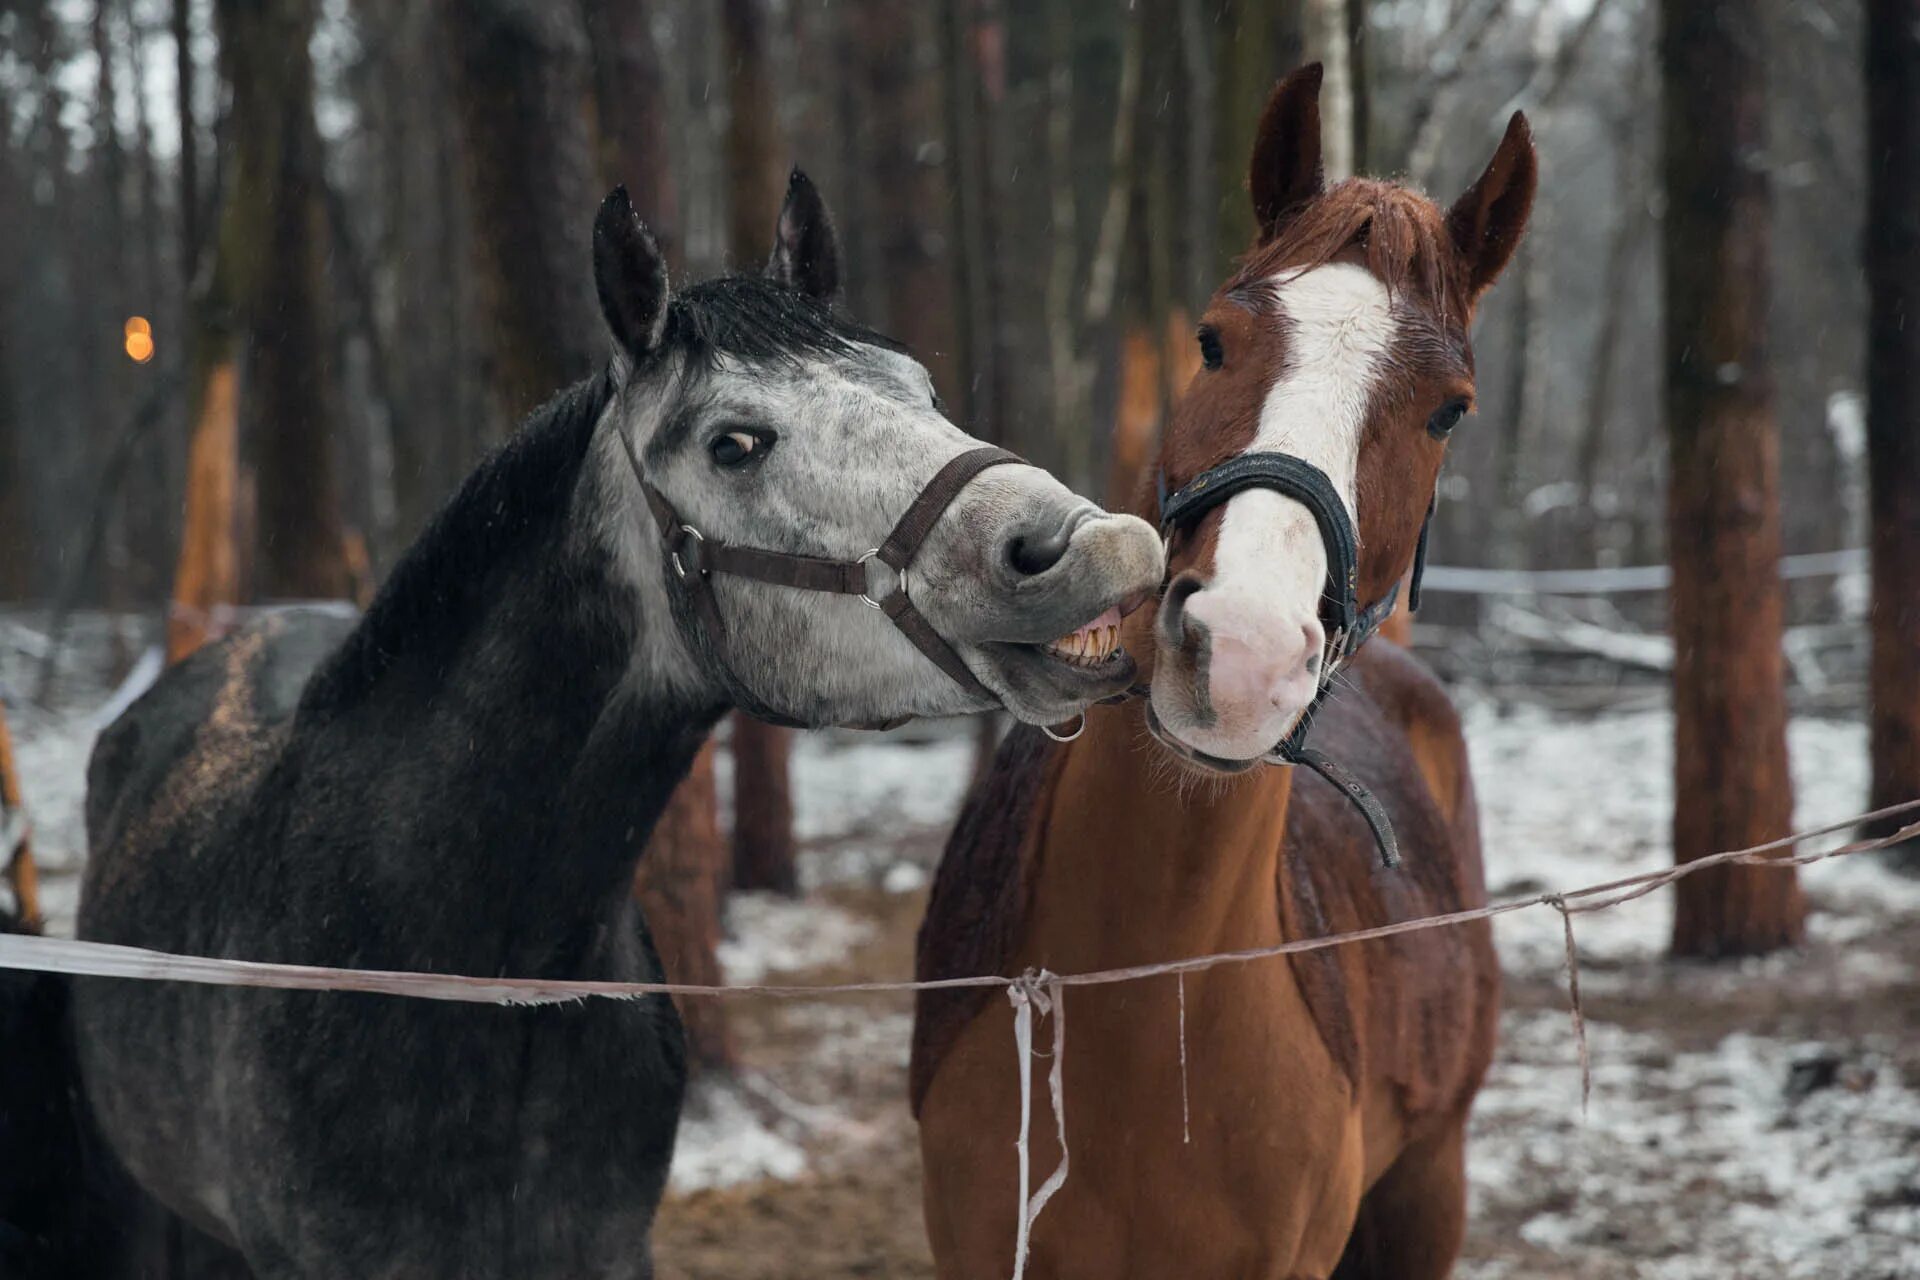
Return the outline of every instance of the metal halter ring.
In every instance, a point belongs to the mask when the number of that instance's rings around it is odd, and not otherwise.
[[[679,552],[676,550],[670,553],[670,562],[677,576],[683,581],[687,579],[689,575],[680,556]],[[694,527],[684,523],[679,526],[681,530],[699,542],[705,542],[704,536]]]
[[[900,594],[907,594],[909,587],[908,571],[904,567],[897,570],[897,589]],[[874,548],[868,550],[856,559],[856,565],[863,565],[879,556],[881,548]],[[858,598],[871,609],[881,610],[884,606],[865,592],[860,592]]]
[[[1074,741],[1084,732],[1086,725],[1086,717],[1084,712],[1079,714],[1075,727],[1071,733],[1065,734],[1056,733],[1052,727],[1044,725],[1040,726],[1042,733],[1051,740],[1058,743],[1068,743]]]

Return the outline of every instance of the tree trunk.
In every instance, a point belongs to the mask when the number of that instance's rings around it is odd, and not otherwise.
[[[770,48],[771,34],[765,0],[726,0],[722,10],[725,64],[728,72],[729,112],[725,141],[729,187],[729,245],[736,271],[759,271],[769,249],[785,185],[774,98]],[[797,894],[790,774],[791,731],[736,712],[730,724],[734,767],[733,883],[739,888]]]
[[[489,443],[503,439],[526,413],[592,370],[604,345],[591,290],[590,230],[595,204],[589,138],[583,108],[588,104],[589,64],[587,42],[579,11],[572,5],[531,0],[473,0],[457,6],[437,6],[461,126],[465,184],[473,223],[475,268],[489,324],[488,363],[495,417]]]
[[[954,398],[958,387],[953,264],[946,247],[950,244],[948,184],[942,154],[942,99],[935,8],[925,5],[901,5],[893,0],[859,0],[850,12],[862,91],[872,209],[867,231],[880,239],[879,267],[884,287],[884,320],[887,330],[927,366],[944,398]]]
[[[1218,25],[1222,46],[1216,161],[1220,188],[1219,248],[1234,255],[1244,252],[1252,243],[1255,227],[1247,185],[1247,167],[1261,108],[1278,79],[1305,60],[1306,30],[1302,0],[1225,0]]]
[[[180,241],[180,273],[187,289],[191,289],[197,267],[201,238],[199,217],[201,202],[198,156],[199,137],[194,115],[194,103],[197,66],[193,51],[190,20],[193,0],[173,0],[171,27],[176,52],[176,108],[180,124],[180,145],[178,151],[178,210]]]
[[[1868,438],[1872,555],[1871,755],[1873,808],[1920,798],[1920,0],[1870,0],[1867,6],[1868,188],[1866,271],[1870,299],[1868,345]],[[1898,857],[1920,869],[1920,852],[1910,845]],[[1910,813],[1885,825],[1891,829],[1914,820]]]
[[[1669,529],[1676,725],[1674,847],[1678,863],[1779,838],[1790,830],[1792,799],[1786,744],[1787,714],[1781,649],[1783,592],[1779,576],[1778,444],[1766,329],[1770,256],[1770,195],[1766,173],[1755,161],[1765,153],[1765,79],[1761,14],[1745,0],[1663,0],[1659,48],[1664,86],[1666,405],[1670,448]],[[1795,874],[1788,868],[1726,867],[1678,883],[1672,951],[1680,957],[1716,957],[1762,953],[1801,941],[1805,910]]]
[[[17,402],[10,358],[12,307],[0,304],[0,599],[18,600],[30,595],[34,585],[33,558],[30,549],[31,536],[29,471],[23,408]],[[23,185],[16,178],[12,148],[0,148],[0,224],[22,227],[27,212]],[[20,243],[11,239],[0,247],[0,299],[11,299],[18,284]],[[0,87],[0,136],[11,137],[14,117],[11,87]]]
[[[1623,112],[1617,122],[1618,173],[1614,217],[1607,234],[1602,308],[1590,368],[1586,415],[1577,452],[1576,477],[1582,493],[1582,514],[1587,523],[1589,560],[1597,565],[1604,548],[1598,498],[1607,432],[1615,400],[1615,372],[1631,299],[1632,266],[1646,226],[1646,180],[1637,110]],[[1617,494],[1615,519],[1621,518]]]
[[[669,982],[715,986],[723,979],[716,954],[720,935],[720,908],[725,889],[725,863],[714,851],[724,849],[715,819],[714,745],[705,744],[655,827],[639,867],[635,891]],[[735,1049],[723,1005],[718,999],[675,999],[687,1031],[689,1062],[697,1070],[726,1070],[735,1063]]]
[[[626,185],[634,206],[655,236],[674,270],[681,266],[679,195],[671,161],[670,133],[672,124],[664,74],[650,25],[651,6],[638,0],[584,0],[583,9],[592,57],[597,137],[597,169],[600,186]]]
[[[4,713],[0,706],[0,841],[0,863],[13,893],[15,917],[27,929],[37,932],[45,923],[38,890],[38,874],[28,835],[22,830],[15,845],[11,841],[14,820],[24,821],[24,801],[19,782],[12,741]]]
[[[1345,0],[1351,110],[1351,153],[1354,173],[1365,174],[1371,172],[1371,149],[1372,115],[1371,107],[1369,19],[1371,0]]]
[[[767,256],[784,189],[786,167],[779,138],[770,49],[771,29],[765,0],[724,0],[722,7],[724,46],[723,62],[727,70],[729,114],[725,140],[729,194],[729,245],[735,270],[747,272],[759,271]]]
[[[324,163],[313,113],[312,68],[308,48],[314,25],[314,0],[220,0],[216,7],[222,68],[233,97],[227,123],[232,165],[218,246],[244,344],[243,440],[255,475],[258,544],[254,553],[257,590],[268,596],[336,598],[348,589],[333,451],[340,421],[327,310],[327,230],[321,190]]]
[[[236,529],[238,518],[238,427],[237,372],[225,334],[203,326],[191,338],[196,346],[194,383],[190,389],[191,430],[185,518],[167,628],[167,660],[176,663],[217,635],[220,610],[237,600],[239,585]]]
[[[1319,102],[1323,129],[1323,162],[1329,183],[1354,174],[1354,104],[1348,0],[1303,0],[1304,61],[1320,61],[1325,68]],[[1283,67],[1275,75],[1286,73]]]

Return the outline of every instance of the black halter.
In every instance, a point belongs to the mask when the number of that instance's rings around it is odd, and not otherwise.
[[[1319,612],[1326,638],[1316,693],[1289,735],[1266,754],[1269,763],[1304,765],[1330,782],[1357,807],[1373,832],[1384,863],[1391,868],[1399,863],[1397,840],[1385,810],[1354,774],[1304,742],[1339,670],[1394,612],[1399,590],[1397,583],[1379,600],[1363,608],[1358,601],[1358,539],[1344,502],[1324,472],[1300,457],[1276,452],[1243,454],[1205,471],[1171,495],[1166,492],[1164,472],[1156,477],[1162,537],[1196,523],[1205,513],[1247,489],[1263,488],[1301,502],[1313,514],[1329,564]],[[1418,609],[1434,504],[1431,500],[1418,542],[1409,582],[1408,607]]]
[[[720,655],[721,675],[736,703],[754,717],[786,727],[812,727],[762,705],[744,686],[725,659],[727,630],[710,579],[721,572],[779,586],[854,596],[892,621],[918,649],[963,689],[998,704],[1000,698],[980,682],[960,656],[915,606],[909,595],[909,567],[935,524],[969,482],[988,467],[1024,461],[1007,450],[985,445],[953,457],[932,476],[882,543],[854,560],[840,560],[731,545],[709,537],[683,518],[646,477],[631,441],[622,433],[623,446],[659,532],[670,579],[685,592],[716,654]],[[869,579],[869,561],[877,561],[892,570],[892,589],[876,600]],[[851,727],[888,730],[912,718],[905,716]]]

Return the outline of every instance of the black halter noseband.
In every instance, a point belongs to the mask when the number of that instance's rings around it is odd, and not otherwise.
[[[1209,511],[1248,489],[1263,488],[1301,502],[1313,516],[1326,551],[1328,570],[1319,612],[1326,639],[1315,695],[1288,736],[1266,754],[1267,762],[1304,765],[1330,782],[1358,808],[1374,835],[1385,865],[1399,865],[1398,843],[1386,811],[1351,771],[1304,742],[1339,670],[1392,614],[1398,599],[1398,583],[1379,600],[1362,608],[1358,601],[1358,538],[1345,504],[1324,471],[1299,457],[1274,451],[1243,454],[1203,472],[1180,489],[1168,495],[1163,472],[1156,479],[1162,536],[1194,524]],[[1434,505],[1431,501],[1419,538],[1409,582],[1408,607],[1418,609]]]
[[[713,589],[712,576],[721,572],[777,586],[855,596],[884,615],[928,658],[963,689],[997,704],[1000,698],[980,682],[960,656],[911,601],[908,569],[941,515],[978,474],[993,466],[1024,461],[1007,450],[985,445],[953,457],[932,476],[882,543],[853,560],[839,560],[732,545],[709,537],[683,518],[645,475],[631,441],[622,433],[623,446],[659,531],[671,581],[677,583],[686,594],[720,661],[724,680],[737,703],[752,716],[775,724],[802,728],[811,726],[761,705],[744,686],[725,659],[727,629]],[[868,562],[877,560],[893,571],[892,591],[875,600],[868,578]],[[883,729],[897,727],[912,717],[901,717],[852,727]]]

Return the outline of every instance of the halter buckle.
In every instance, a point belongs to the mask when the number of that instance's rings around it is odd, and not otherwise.
[[[903,567],[896,570],[896,583],[897,593],[905,595],[909,590],[909,577],[907,569]],[[856,559],[855,563],[862,566],[877,558],[881,549],[876,547],[868,550]],[[869,593],[862,591],[857,597],[869,607],[876,610],[883,610],[882,603],[873,599]]]
[[[690,572],[681,558],[680,549],[676,548],[670,552],[670,563],[678,578],[685,582],[690,576]],[[685,534],[689,536],[697,543],[704,543],[704,536],[693,525],[681,523],[678,528]]]

